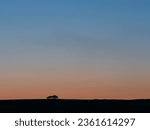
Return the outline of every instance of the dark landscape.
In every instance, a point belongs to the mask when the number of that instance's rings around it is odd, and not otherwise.
[[[3,113],[3,112],[8,113],[149,113],[150,111],[150,99],[146,99],[126,100],[100,100],[96,99],[92,100],[86,100],[68,99],[22,99],[18,100],[0,100],[0,112]]]

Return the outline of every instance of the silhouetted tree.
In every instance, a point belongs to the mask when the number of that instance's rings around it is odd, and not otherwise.
[[[47,99],[58,99],[58,96],[54,95],[50,96],[48,96]]]

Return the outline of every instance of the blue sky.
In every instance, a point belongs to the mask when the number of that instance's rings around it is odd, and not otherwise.
[[[149,24],[150,20],[149,15],[149,1],[126,1],[122,2],[117,0],[111,2],[109,1],[103,1],[95,0],[94,2],[90,0],[84,1],[75,1],[73,2],[65,0],[63,1],[18,1],[12,2],[8,1],[2,2],[1,7],[1,35],[1,46],[2,52],[7,53],[23,53],[24,56],[27,53],[34,53],[36,56],[36,50],[39,55],[39,51],[54,51],[58,54],[62,55],[66,49],[70,54],[69,50],[75,53],[81,53],[80,58],[83,54],[83,58],[88,53],[92,53],[98,52],[95,54],[98,58],[101,52],[107,55],[129,55],[128,57],[139,55],[144,55],[145,58],[149,50],[149,40],[150,28]]]

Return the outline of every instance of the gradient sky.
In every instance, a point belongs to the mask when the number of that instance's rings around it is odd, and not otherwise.
[[[29,98],[44,98],[50,95],[56,94],[61,98],[121,98],[125,99],[138,98],[150,98],[150,0],[1,0],[0,3],[0,99]]]

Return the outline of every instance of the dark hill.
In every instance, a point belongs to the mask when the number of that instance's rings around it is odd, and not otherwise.
[[[35,112],[42,113],[53,113],[51,112],[60,113],[76,113],[76,112],[80,113],[84,112],[85,113],[94,113],[92,112],[99,113],[105,113],[103,112],[110,113],[150,113],[150,100],[126,100],[74,100],[56,99],[35,99],[25,100],[21,99],[23,100],[0,100],[0,112],[15,113],[37,113]]]

